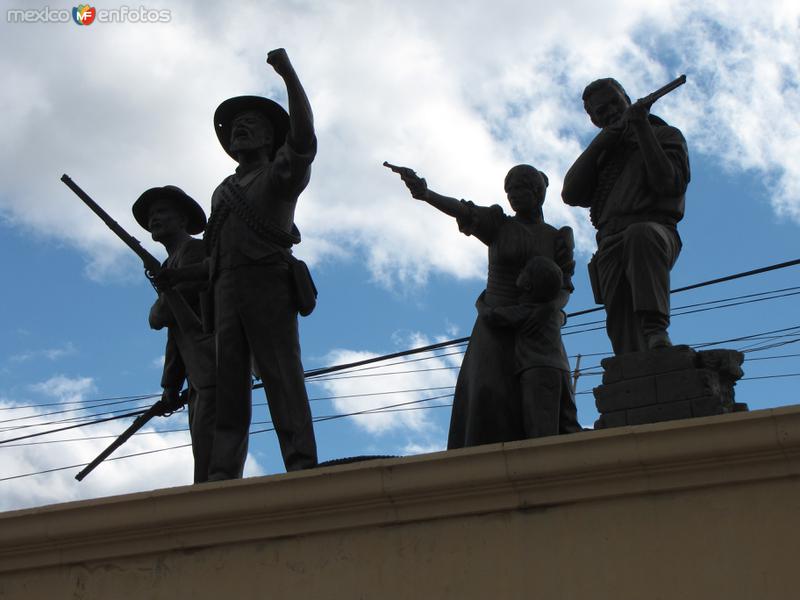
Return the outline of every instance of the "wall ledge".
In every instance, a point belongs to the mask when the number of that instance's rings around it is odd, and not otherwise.
[[[645,495],[763,480],[795,478],[800,474],[800,405],[783,408],[597,431],[544,439],[492,445],[397,459],[387,459],[286,474],[174,488],[48,506],[0,514],[0,573],[13,571],[341,530],[593,501],[628,495]]]

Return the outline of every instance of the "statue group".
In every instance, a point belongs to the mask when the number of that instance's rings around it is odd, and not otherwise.
[[[313,308],[313,285],[305,265],[292,256],[292,246],[301,241],[293,219],[299,195],[308,184],[317,146],[311,108],[299,79],[284,49],[270,51],[267,61],[286,84],[289,111],[269,99],[246,95],[225,100],[216,110],[213,123],[221,146],[239,165],[213,192],[209,222],[198,203],[173,185],[146,190],[132,206],[137,222],[167,249],[168,257],[154,279],[160,294],[150,312],[150,327],[168,329],[162,385],[164,406],[178,408],[184,401],[179,391],[186,379],[196,482],[241,478],[247,453],[253,368],[261,377],[287,471],[315,467],[317,451],[301,361],[297,316]],[[476,301],[477,316],[457,382],[447,446],[452,448],[570,433],[580,431],[567,357],[561,335],[575,267],[573,234],[569,227],[557,228],[545,222],[542,210],[549,178],[533,166],[522,164],[510,168],[503,184],[513,215],[507,215],[499,205],[484,207],[435,192],[412,169],[384,163],[401,177],[412,197],[455,219],[460,231],[487,245],[489,266],[486,288]],[[589,266],[595,298],[606,307],[608,335],[616,355],[669,348],[669,276],[682,245],[676,227],[683,214],[689,167],[686,144],[681,132],[650,113],[651,97],[632,103],[619,82],[602,78],[587,86],[582,97],[590,120],[601,130],[565,175],[562,199],[567,205],[588,207],[597,232],[598,249]],[[187,336],[168,296],[178,292],[204,326],[205,335]],[[191,236],[205,232],[202,240]]]

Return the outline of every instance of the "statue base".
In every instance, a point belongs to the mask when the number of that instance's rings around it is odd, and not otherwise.
[[[747,404],[734,402],[734,388],[736,381],[743,376],[742,365],[745,356],[740,352],[726,349],[696,351],[685,344],[668,348],[626,354],[604,359],[601,363],[604,370],[603,384],[593,390],[600,417],[595,423],[596,429],[651,423],[671,420],[714,415],[747,410]]]

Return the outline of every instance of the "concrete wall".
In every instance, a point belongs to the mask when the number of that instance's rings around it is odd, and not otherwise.
[[[0,599],[24,599],[325,598],[670,599],[786,599],[798,597],[800,542],[800,407],[789,408],[576,434],[571,436],[366,463],[233,482],[213,483],[0,514]]]

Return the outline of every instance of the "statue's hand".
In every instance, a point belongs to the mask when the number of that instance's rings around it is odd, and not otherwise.
[[[407,167],[398,166],[384,161],[383,165],[399,175],[408,188],[413,198],[421,200],[426,199],[428,190],[426,180],[418,176],[415,171]]]
[[[149,315],[149,324],[152,329],[159,330],[169,325],[166,315],[166,307],[162,297],[160,294],[158,299],[152,306]]]
[[[645,123],[650,112],[650,108],[651,104],[644,99],[639,99],[628,107],[623,115],[622,121],[631,123],[632,125],[636,125]]]
[[[266,60],[280,76],[284,76],[290,71],[292,67],[285,49],[283,47],[269,51]]]
[[[409,190],[413,198],[420,200],[424,200],[426,198],[428,189],[427,184],[425,179],[417,176],[415,172],[409,169],[407,173],[401,174],[401,178]]]
[[[182,408],[186,401],[186,397],[181,392],[179,388],[168,386],[163,389],[162,396],[158,403],[161,416],[168,416],[174,412]]]
[[[153,278],[153,282],[157,289],[162,292],[173,288],[179,281],[178,274],[178,270],[174,268],[162,268]]]

